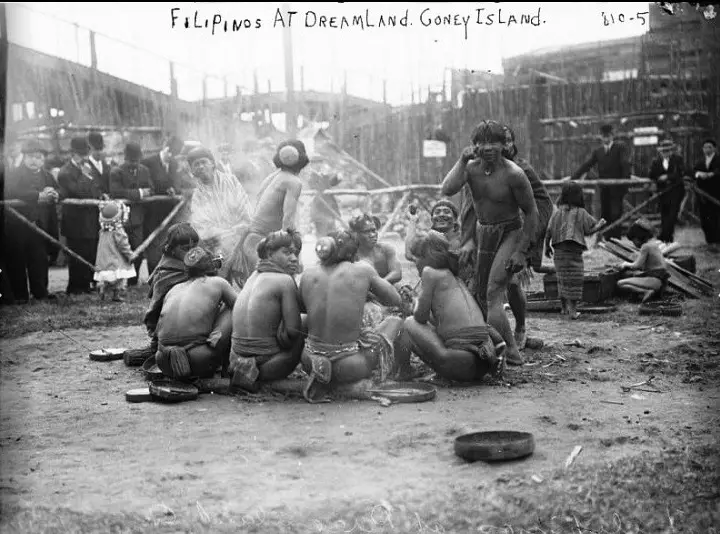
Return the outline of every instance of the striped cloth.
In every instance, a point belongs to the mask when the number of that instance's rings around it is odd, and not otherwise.
[[[572,241],[565,241],[554,246],[554,262],[558,285],[559,297],[575,301],[581,301],[583,296],[584,274],[583,247]]]

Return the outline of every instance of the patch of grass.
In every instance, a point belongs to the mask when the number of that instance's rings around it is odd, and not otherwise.
[[[141,325],[149,300],[147,296],[148,286],[128,288],[124,302],[101,301],[96,294],[80,295],[70,295],[60,294],[55,301],[32,302],[29,304],[3,307],[0,317],[0,337],[7,339],[24,335],[33,332],[55,329],[83,329],[110,326]]]

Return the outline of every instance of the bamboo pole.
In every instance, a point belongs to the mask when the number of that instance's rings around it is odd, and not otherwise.
[[[618,226],[622,224],[634,216],[638,212],[646,206],[663,195],[672,189],[668,189],[663,191],[662,191],[655,194],[645,201],[640,204],[630,211],[626,213],[620,218],[615,221],[597,232],[597,235],[601,235],[609,230]]]
[[[161,223],[137,248],[132,254],[130,259],[130,263],[133,263],[152,243],[160,234],[166,228],[185,205],[187,201],[186,199],[182,199],[165,218]]]
[[[391,225],[402,209],[413,191],[406,191],[398,203],[395,207],[388,220],[382,228],[378,233],[378,239],[384,236],[387,232]]]
[[[698,194],[715,205],[719,207],[720,207],[720,201],[710,195],[704,191],[700,189],[695,185],[693,185],[693,189],[696,194]]]
[[[40,228],[31,222],[25,217],[14,209],[12,206],[5,204],[5,210],[14,216],[24,225],[28,227],[33,231],[60,248],[70,256],[81,263],[89,267],[94,272],[96,268],[95,265],[90,263],[68,247]]]

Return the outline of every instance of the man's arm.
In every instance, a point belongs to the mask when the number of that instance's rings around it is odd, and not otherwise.
[[[298,203],[302,190],[302,183],[298,180],[291,181],[287,184],[285,194],[283,205],[283,219],[282,228],[284,229],[291,228],[296,229],[296,223],[295,219],[297,210]]]
[[[437,281],[437,277],[435,275],[435,271],[430,268],[425,267],[421,275],[421,291],[416,303],[415,309],[413,312],[414,319],[420,324],[425,324],[430,320],[431,312],[432,298]]]
[[[467,180],[466,171],[467,165],[470,160],[474,158],[475,152],[474,147],[466,147],[463,151],[457,162],[445,177],[442,183],[442,194],[446,196],[452,196],[458,193]]]
[[[122,170],[118,168],[111,169],[109,183],[110,181],[109,193],[114,198],[122,198],[134,201],[140,200],[143,196],[140,188],[136,189],[126,188],[124,182],[124,176]]]
[[[642,269],[647,261],[648,253],[647,247],[643,246],[640,250],[638,257],[634,262],[625,262],[620,265],[626,269],[637,270]]]
[[[220,285],[221,291],[221,299],[231,311],[234,307],[237,297],[237,293],[233,288],[228,281],[220,277],[216,277]]]
[[[515,165],[509,174],[511,182],[510,183],[513,195],[519,207],[524,214],[525,218],[522,230],[522,235],[515,250],[522,253],[528,249],[536,233],[538,222],[538,212],[529,180],[523,171]]]
[[[409,221],[407,226],[405,242],[405,258],[409,261],[415,262],[415,258],[410,251],[411,246],[414,240],[418,236],[417,232],[418,214],[410,214]]]
[[[594,149],[590,158],[585,162],[572,174],[571,179],[573,180],[577,180],[584,174],[588,172],[591,168],[597,164],[597,159],[596,152]]]
[[[402,299],[400,295],[393,285],[384,279],[380,277],[374,267],[364,262],[358,262],[356,265],[362,270],[361,272],[367,276],[369,280],[369,290],[383,306],[394,307],[402,307]]]
[[[402,278],[402,266],[397,257],[394,247],[383,245],[383,249],[386,259],[389,271],[389,273],[385,276],[385,280],[392,284],[400,282]]]
[[[294,338],[301,334],[301,321],[298,292],[296,284],[289,278],[282,288],[281,297],[282,301],[281,305],[283,322],[288,337]]]

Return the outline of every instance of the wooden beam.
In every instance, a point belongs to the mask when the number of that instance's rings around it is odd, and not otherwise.
[[[600,115],[571,116],[563,117],[557,117],[541,119],[540,123],[544,125],[550,125],[565,122],[586,122],[590,123],[605,122],[616,119],[629,118],[644,118],[656,116],[661,114],[667,116],[677,115],[692,116],[709,116],[707,112],[699,110],[677,110],[657,109],[655,110],[648,110],[632,112]]]

